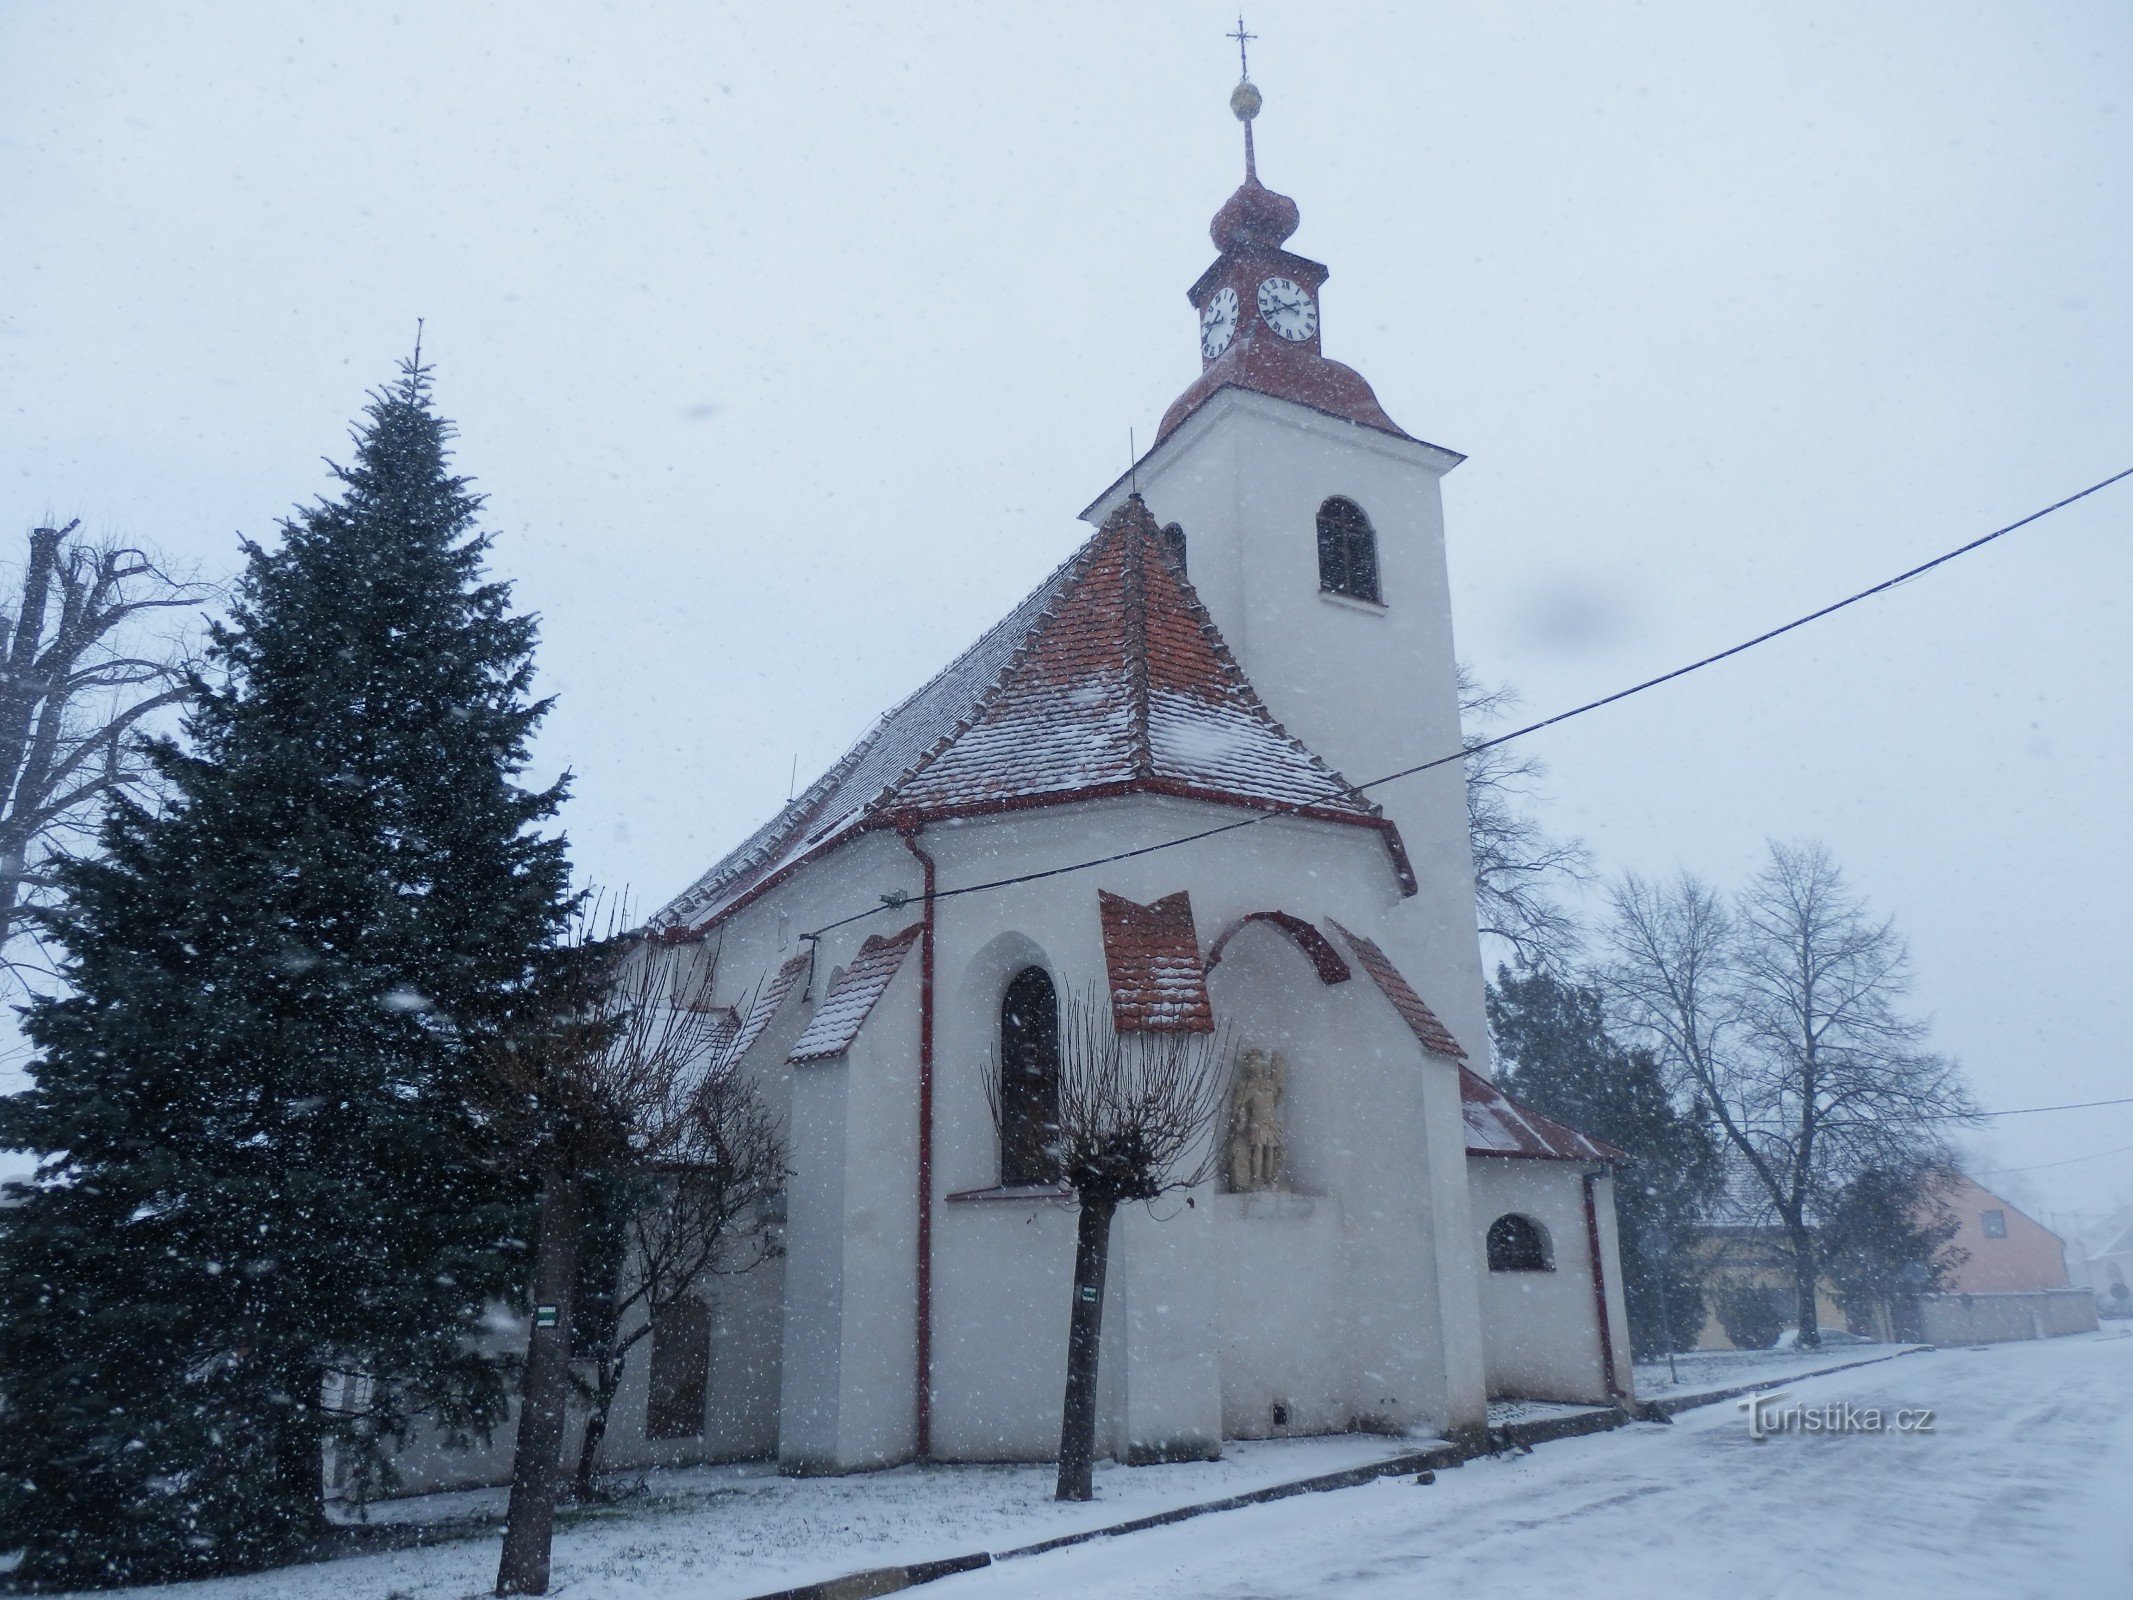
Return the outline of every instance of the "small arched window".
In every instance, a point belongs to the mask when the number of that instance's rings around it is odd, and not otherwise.
[[[1493,1272],[1552,1270],[1546,1234],[1540,1225],[1531,1218],[1520,1214],[1506,1214],[1496,1219],[1486,1231],[1487,1267]]]
[[[1000,1040],[1000,1180],[1003,1185],[1043,1184],[1057,1180],[1056,1142],[1059,1092],[1059,1023],[1056,989],[1046,970],[1032,966],[1021,971],[1009,982],[1002,1001]]]
[[[1181,574],[1187,572],[1187,540],[1185,531],[1180,523],[1172,522],[1161,528],[1161,539],[1163,548],[1173,561]]]
[[[1375,533],[1363,509],[1350,499],[1336,496],[1325,500],[1316,516],[1320,582],[1322,591],[1382,604]]]

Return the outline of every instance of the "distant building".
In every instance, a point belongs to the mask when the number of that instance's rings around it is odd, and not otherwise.
[[[1818,1322],[1823,1330],[1838,1329],[1870,1339],[1941,1344],[1967,1344],[2050,1337],[2093,1329],[2098,1323],[2088,1295],[2072,1286],[2063,1238],[1961,1172],[1949,1171],[1930,1204],[1936,1213],[1955,1220],[1940,1292],[1916,1296],[1870,1312],[1842,1307],[1827,1277],[1818,1286]],[[1704,1267],[1707,1318],[1695,1347],[1707,1349],[1757,1347],[1796,1323],[1791,1248],[1783,1229],[1762,1221],[1732,1221],[1706,1227],[1694,1248]],[[2127,1250],[2118,1281],[2133,1277],[2133,1217],[2118,1242]]]

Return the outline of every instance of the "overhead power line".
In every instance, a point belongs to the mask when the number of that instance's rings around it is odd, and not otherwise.
[[[1716,665],[1913,580],[2133,476],[2131,466],[2013,521],[1872,585],[1729,646],[1652,677],[1504,733],[1357,784],[1346,786],[1164,841],[1064,865],[935,892],[935,901],[997,890],[1129,860],[1247,828],[1328,801],[1334,801],[1442,767],[1586,715]],[[908,903],[907,899],[884,899],[883,903],[824,925],[801,936],[808,940]]]

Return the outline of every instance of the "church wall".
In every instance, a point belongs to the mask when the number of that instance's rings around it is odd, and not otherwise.
[[[1552,1271],[1484,1271],[1482,1293],[1488,1391],[1491,1396],[1606,1404],[1609,1400],[1594,1312],[1590,1245],[1584,1208],[1581,1163],[1477,1156],[1470,1161],[1476,1253],[1485,1264],[1485,1232],[1495,1219],[1510,1212],[1528,1216],[1542,1225],[1549,1243]],[[1618,1270],[1609,1270],[1610,1317],[1619,1380],[1628,1386],[1628,1335]],[[1602,1179],[1596,1198],[1602,1229],[1603,1257],[1612,1269],[1618,1257],[1614,1235],[1611,1180]]]
[[[1460,734],[1441,481],[1457,457],[1265,396],[1231,389],[1215,396],[1139,468],[1138,485],[1158,523],[1176,521],[1187,530],[1189,577],[1246,674],[1277,719],[1345,776],[1361,782],[1459,748]],[[1388,923],[1382,942],[1484,1071],[1487,1051],[1483,982],[1471,894],[1472,868],[1461,769],[1455,763],[1372,792],[1400,827],[1421,887]],[[1316,516],[1321,503],[1338,494],[1362,506],[1377,534],[1383,606],[1322,594],[1317,574]],[[1098,521],[1126,491],[1122,486],[1086,514]]]
[[[1468,1394],[1455,1396],[1443,1372],[1446,1302],[1438,1276],[1472,1272],[1461,1250],[1440,1263],[1430,1241],[1435,1194],[1417,1128],[1430,1083],[1450,1096],[1447,1135],[1461,1149],[1454,1074],[1425,1058],[1387,1003],[1360,978],[1329,992],[1292,947],[1276,987],[1324,1015],[1307,1030],[1348,1076],[1321,1073],[1298,1086],[1298,1118],[1324,1125],[1305,1150],[1324,1148],[1322,1187],[1342,1193],[1307,1220],[1232,1216],[1212,1187],[1156,1209],[1167,1221],[1130,1211],[1117,1236],[1106,1322],[1104,1426],[1119,1450],[1180,1447],[1223,1430],[1224,1414],[1244,1420],[1252,1379],[1233,1379],[1225,1339],[1256,1323],[1237,1361],[1275,1373],[1318,1426],[1442,1426],[1479,1416],[1479,1359]],[[1099,886],[1146,903],[1181,886],[1190,889],[1203,947],[1245,912],[1280,908],[1373,932],[1398,893],[1381,839],[1360,829],[1279,821],[1180,851],[942,905],[937,1181],[941,1196],[997,1182],[996,1140],[981,1087],[1002,989],[1033,949],[1061,983],[1080,989],[1105,981],[1094,892]],[[1072,1252],[1073,1212],[1055,1201],[946,1200],[937,1230],[935,1453],[1043,1460],[1055,1448]],[[946,886],[1010,869],[1033,870],[1086,855],[1096,808],[1074,808],[926,832]],[[1245,1021],[1246,986],[1226,982],[1258,959],[1279,961],[1287,941],[1254,928],[1234,941],[1215,980],[1217,1016],[1255,1033],[1287,1037],[1280,1007]],[[1101,836],[1119,844],[1180,833],[1226,813],[1180,802],[1148,801],[1104,806]],[[1263,1262],[1262,1282],[1279,1283],[1275,1308],[1237,1306],[1237,1249]],[[1248,1403],[1251,1417],[1269,1416],[1271,1386]],[[1330,1282],[1324,1295],[1296,1293],[1307,1282]],[[1249,957],[1261,939],[1273,939],[1266,957]],[[1464,1197],[1463,1153],[1452,1177]],[[1348,1189],[1365,1198],[1361,1211],[1349,1210]]]

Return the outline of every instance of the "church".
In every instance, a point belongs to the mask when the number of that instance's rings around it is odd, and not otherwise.
[[[1226,1030],[1245,1066],[1217,1174],[1193,1192],[1118,1211],[1103,1310],[1097,1449],[1127,1463],[1215,1457],[1226,1440],[1361,1430],[1472,1437],[1498,1396],[1610,1405],[1628,1401],[1632,1377],[1612,1197],[1621,1152],[1520,1106],[1492,1086],[1462,767],[1456,760],[1382,786],[1371,780],[1461,747],[1440,483],[1463,457],[1402,430],[1359,373],[1322,352],[1324,265],[1288,250],[1300,210],[1258,180],[1251,132],[1260,92],[1246,80],[1231,103],[1244,128],[1244,181],[1213,216],[1214,259],[1191,288],[1202,370],[1166,412],[1151,448],[1081,512],[1094,531],[1034,592],[652,920],[659,938],[716,959],[717,1003],[732,1010],[720,1058],[754,1077],[783,1121],[790,1150],[779,1257],[664,1318],[617,1404],[606,1458],[614,1466],[773,1458],[788,1473],[843,1473],[914,1461],[1049,1461],[1059,1442],[1076,1225],[1073,1199],[987,1097],[996,1059],[1056,1073],[1061,1008],[1095,994],[1118,1031]]]

